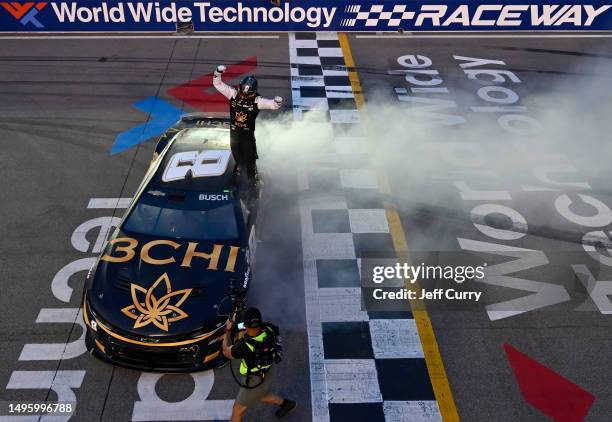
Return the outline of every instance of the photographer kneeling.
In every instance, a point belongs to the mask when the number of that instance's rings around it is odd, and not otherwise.
[[[242,379],[241,386],[233,407],[231,422],[240,422],[248,408],[260,402],[280,406],[274,415],[279,419],[295,409],[297,403],[288,399],[284,399],[270,392],[270,389],[276,375],[276,369],[274,364],[279,362],[281,350],[278,328],[271,324],[263,322],[260,311],[255,308],[247,308],[241,316],[246,332],[244,336],[232,345],[231,340],[233,325],[231,320],[227,320],[223,346],[223,355],[229,359],[241,359],[240,372]]]

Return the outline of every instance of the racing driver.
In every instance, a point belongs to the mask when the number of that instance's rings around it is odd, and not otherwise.
[[[229,100],[230,114],[230,143],[232,153],[237,164],[235,173],[239,174],[242,166],[246,167],[250,188],[256,190],[259,185],[256,162],[258,157],[255,136],[255,122],[260,109],[277,110],[281,107],[283,99],[277,95],[273,100],[261,97],[257,91],[257,79],[252,75],[246,76],[235,89],[222,81],[221,76],[226,69],[225,65],[219,65],[214,72],[213,84],[216,89]]]

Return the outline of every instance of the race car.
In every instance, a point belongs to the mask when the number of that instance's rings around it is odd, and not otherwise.
[[[87,328],[86,345],[91,353],[117,365],[150,371],[179,372],[207,369],[225,363],[221,350],[225,322],[238,302],[243,302],[249,286],[253,271],[258,224],[260,191],[255,199],[247,196],[237,176],[229,144],[229,120],[198,115],[187,115],[159,139],[157,152],[120,224],[111,235],[107,245],[87,275],[83,297],[83,316]]]

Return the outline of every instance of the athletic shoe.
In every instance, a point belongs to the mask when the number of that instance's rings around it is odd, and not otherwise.
[[[280,407],[280,409],[275,412],[276,419],[277,418],[281,418],[292,412],[297,407],[297,403],[294,401],[287,399],[283,399],[283,403]]]

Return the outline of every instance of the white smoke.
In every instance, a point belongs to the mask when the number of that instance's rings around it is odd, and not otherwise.
[[[386,176],[393,188],[393,198],[388,198],[397,208],[410,214],[428,209],[456,214],[457,208],[467,204],[460,201],[459,192],[452,182],[459,180],[475,190],[508,191],[513,199],[503,203],[511,207],[520,202],[531,201],[533,206],[520,208],[526,220],[538,225],[555,224],[549,221],[544,208],[539,207],[537,199],[533,202],[525,189],[547,187],[554,190],[576,194],[587,184],[593,189],[593,195],[605,202],[612,189],[604,188],[603,178],[612,175],[609,159],[612,155],[612,146],[608,139],[612,128],[612,101],[610,67],[608,61],[588,58],[588,66],[568,65],[564,74],[545,77],[540,74],[515,71],[524,82],[498,84],[516,92],[520,97],[513,106],[525,107],[526,112],[505,114],[527,115],[526,122],[513,121],[514,132],[504,129],[497,119],[504,113],[475,113],[469,107],[484,104],[475,94],[480,85],[464,76],[463,90],[453,87],[457,109],[432,112],[421,104],[399,101],[394,88],[406,88],[410,93],[410,85],[399,75],[392,83],[373,81],[366,91],[366,107],[362,114],[362,126],[345,135],[358,141],[364,134],[368,152],[368,165]],[[335,155],[334,136],[331,126],[325,122],[323,111],[312,111],[301,121],[295,121],[291,112],[278,118],[259,121],[257,132],[261,168],[273,174],[274,179],[291,176],[299,169],[314,172],[343,157]],[[535,173],[548,165],[559,168],[548,175],[558,184],[546,184],[536,180]],[[440,113],[463,117],[464,123],[440,126]],[[587,204],[576,204],[578,211],[587,214],[592,211]],[[520,221],[515,221],[514,230],[522,230]],[[581,63],[580,59],[568,59],[568,63]],[[458,61],[454,71],[460,71]],[[537,92],[527,91],[535,86]],[[426,96],[422,94],[407,94],[414,96]],[[540,84],[532,83],[536,77]]]
[[[257,142],[260,159],[260,166],[266,171],[276,173],[280,172],[279,176],[283,176],[282,171],[288,171],[294,174],[297,169],[307,169],[312,168],[330,155],[333,150],[333,131],[331,125],[325,121],[325,110],[317,109],[304,114],[303,120],[295,120],[293,113],[286,112],[272,119],[263,120],[257,124]]]

